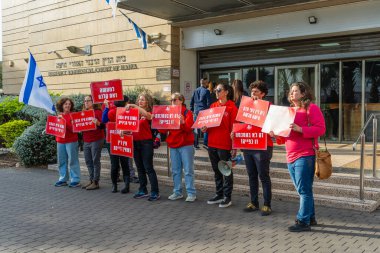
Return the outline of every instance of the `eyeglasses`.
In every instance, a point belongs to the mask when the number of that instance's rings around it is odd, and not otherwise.
[[[84,100],[84,102],[92,102],[92,100]]]
[[[175,99],[171,99],[171,102],[174,102],[180,99],[176,98]]]
[[[219,93],[224,90],[222,89],[215,89],[216,94],[217,93]]]

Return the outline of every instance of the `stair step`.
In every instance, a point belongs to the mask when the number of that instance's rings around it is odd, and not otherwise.
[[[314,194],[315,203],[316,205],[334,207],[334,208],[349,209],[361,211],[371,212],[377,209],[379,205],[379,201],[370,200],[366,200],[362,201],[358,199],[352,198],[338,197],[334,197],[326,195]],[[293,191],[280,190],[272,190],[272,196],[273,200],[298,202],[299,198],[297,193]],[[215,184],[212,182],[200,180],[195,180],[195,185],[198,190],[201,190],[213,192],[215,191]],[[249,195],[249,187],[240,185],[234,186],[234,192]],[[164,185],[173,186],[172,179],[165,176],[158,175],[159,182]],[[261,191],[259,194],[263,197]]]
[[[313,191],[315,194],[319,194],[335,196],[342,196],[351,198],[355,198],[359,196],[359,187],[355,186],[343,185],[339,185],[323,182],[314,182]],[[294,185],[290,179],[275,178],[271,178],[272,188],[273,189],[292,191],[295,192]],[[195,171],[195,179],[205,181],[214,182],[214,173],[206,171]],[[365,188],[365,193],[364,198],[370,200],[380,200],[380,189],[372,188]],[[238,175],[234,174],[234,185],[238,185],[249,186],[249,181],[247,175]],[[167,176],[167,168],[160,166],[155,166],[155,168],[157,175]],[[260,186],[261,184],[259,179]]]

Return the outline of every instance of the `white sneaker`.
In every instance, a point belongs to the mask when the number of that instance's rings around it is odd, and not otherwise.
[[[183,198],[183,195],[181,194],[174,193],[167,198],[170,200],[177,200]]]
[[[186,200],[184,201],[189,202],[194,202],[196,200],[196,196],[187,196]]]

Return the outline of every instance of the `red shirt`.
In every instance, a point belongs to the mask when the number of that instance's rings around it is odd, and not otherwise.
[[[102,139],[104,139],[104,130],[102,129],[96,128],[98,129],[87,131],[82,132],[83,134],[83,138],[84,142],[93,142],[98,141]],[[102,111],[100,110],[94,110],[95,114],[95,117],[100,123],[102,119]]]
[[[133,137],[133,141],[152,140],[152,133],[150,124],[150,120],[148,120],[144,117],[141,117],[139,121],[139,132],[134,132],[132,133]]]
[[[223,116],[220,126],[216,127],[209,128],[207,129],[208,135],[208,146],[211,147],[226,150],[232,150],[232,141],[230,135],[232,131],[233,125],[236,121],[235,121],[238,110],[234,102],[229,100],[223,105],[218,101],[212,104],[211,104],[210,108],[218,107],[223,106],[227,106]]]
[[[180,129],[176,130],[159,130],[159,132],[164,134],[168,134],[166,141],[169,147],[172,148],[179,148],[181,147],[193,145],[194,141],[194,136],[192,126],[194,122],[193,120],[193,116],[192,112],[186,109],[186,108],[183,104],[182,108],[182,112],[181,112],[184,117],[184,119],[185,123],[180,125]],[[185,111],[187,110],[186,114],[186,117],[185,115]]]
[[[65,138],[56,137],[56,142],[63,144],[74,142],[77,142],[78,140],[78,134],[71,131],[73,130],[72,125],[70,114],[71,113],[67,113],[65,114],[63,113],[61,114],[66,121],[66,131]]]

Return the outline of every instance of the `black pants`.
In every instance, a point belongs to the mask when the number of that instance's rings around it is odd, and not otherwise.
[[[118,178],[119,177],[120,165],[123,173],[123,181],[127,184],[129,184],[130,180],[130,176],[129,159],[128,157],[113,155],[110,152],[110,146],[107,142],[107,148],[109,152],[111,164],[111,178],[112,184],[117,184]]]
[[[137,168],[139,181],[140,185],[139,190],[140,191],[147,193],[147,174],[151,185],[151,192],[159,193],[157,176],[153,166],[153,140],[143,140],[141,141],[133,141],[134,149],[134,160]]]
[[[269,173],[269,167],[272,156],[273,151],[273,147],[268,147],[267,150],[243,150],[244,158],[249,179],[250,192],[251,202],[257,207],[259,207],[258,194],[258,186],[259,188],[258,177],[259,177],[262,184],[263,193],[264,201],[264,205],[271,207],[271,203],[272,194],[271,189],[271,181]]]
[[[215,174],[214,175],[216,187],[216,193],[218,196],[222,196],[231,198],[231,196],[233,188],[233,174],[232,171],[230,176],[223,176],[223,174],[219,171],[218,166],[218,162],[221,160],[226,161],[230,160],[231,156],[230,150],[224,150],[211,147],[209,147],[208,152],[212,167],[213,170]]]

